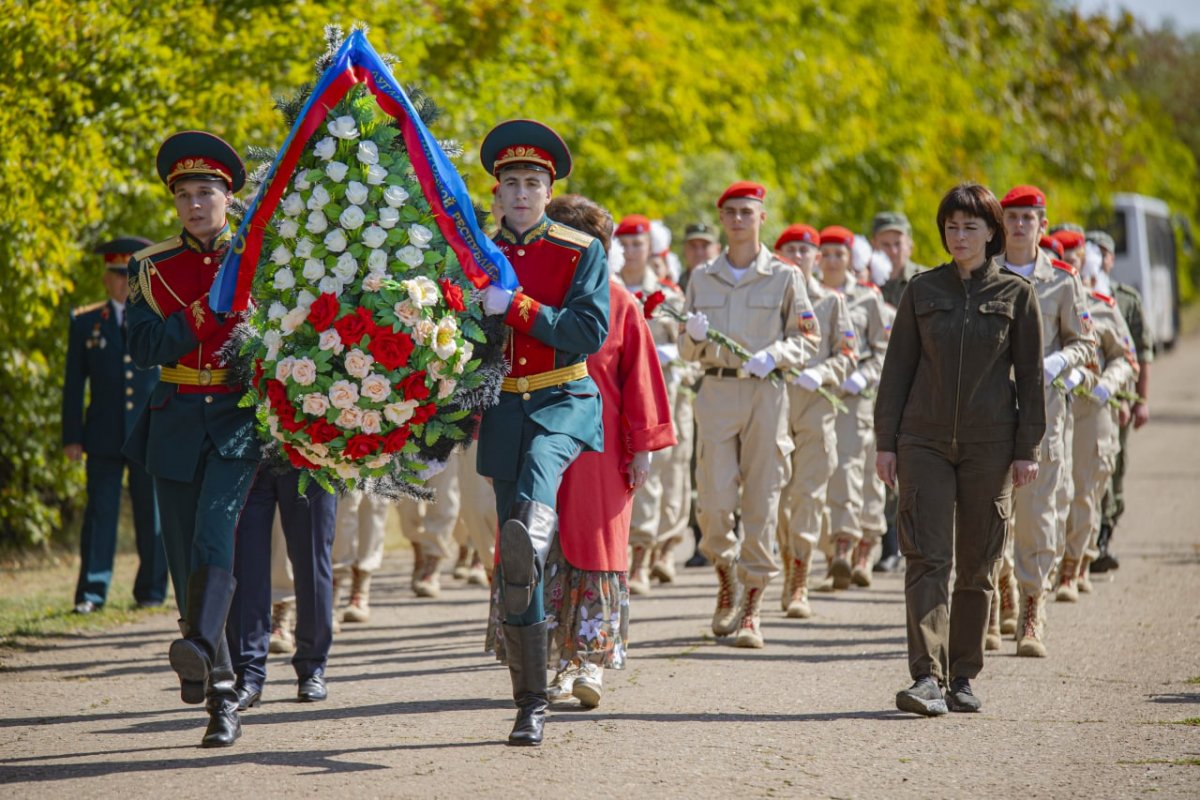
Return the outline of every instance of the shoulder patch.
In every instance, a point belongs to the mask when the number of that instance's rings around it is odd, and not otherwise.
[[[1063,261],[1056,259],[1051,259],[1052,266],[1073,276],[1077,274],[1077,270],[1071,265]]]
[[[181,236],[177,235],[170,238],[144,248],[134,253],[133,258],[138,261],[173,250],[183,247]]]
[[[556,222],[553,222],[550,226],[546,233],[547,237],[553,238],[583,248],[587,248],[596,238],[584,232]]]
[[[74,308],[71,313],[72,318],[98,310],[105,306],[108,300],[102,300],[87,304]]]
[[[1116,302],[1112,297],[1103,294],[1097,291],[1091,292],[1091,297],[1111,307],[1115,306]]]

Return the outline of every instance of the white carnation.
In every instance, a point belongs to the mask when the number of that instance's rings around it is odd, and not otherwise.
[[[313,234],[320,234],[325,231],[329,227],[327,219],[322,211],[317,210],[310,213],[306,222],[305,227],[307,231]]]
[[[335,253],[340,253],[347,247],[348,241],[342,229],[334,228],[325,235],[324,240],[324,244],[329,251]]]
[[[398,208],[404,205],[410,197],[409,193],[401,186],[397,185],[393,185],[384,190],[384,199],[388,206],[394,208]]]
[[[419,248],[423,249],[428,247],[433,237],[433,233],[428,227],[414,222],[409,228],[409,239],[411,244]]]
[[[362,164],[373,165],[378,164],[379,156],[378,148],[374,142],[368,140],[364,140],[359,142],[357,150],[357,158]]]
[[[294,274],[290,268],[284,267],[276,271],[273,280],[273,285],[276,290],[284,291],[293,288],[296,282]]]
[[[359,137],[359,133],[354,117],[347,115],[343,115],[328,123],[327,128],[330,134],[341,139],[354,139]]]
[[[334,155],[336,151],[336,141],[333,137],[326,136],[316,144],[314,151],[317,157],[324,161],[329,161]]]
[[[325,170],[326,175],[333,181],[339,183],[345,179],[349,169],[348,165],[339,161],[331,161],[326,165]]]
[[[410,267],[417,267],[423,265],[424,261],[423,255],[419,249],[411,245],[407,245],[396,252],[396,258],[403,263]]]
[[[387,234],[385,230],[377,225],[371,225],[362,232],[362,241],[368,248],[379,248],[386,242]]]
[[[355,230],[361,227],[365,221],[365,215],[361,207],[357,205],[350,205],[339,215],[339,223],[341,227],[347,230]]]

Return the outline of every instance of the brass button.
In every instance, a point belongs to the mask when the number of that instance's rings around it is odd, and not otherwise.
[[[132,359],[130,355],[126,354],[124,357],[124,363],[128,364],[132,362]]]
[[[520,365],[524,365],[527,363],[527,359],[525,357],[521,357],[517,360]]]
[[[211,363],[207,363],[204,365],[204,369],[209,370],[213,369],[212,368],[212,364]]]
[[[210,264],[211,262],[211,258],[207,256],[205,256],[203,260],[204,265],[205,264]]]
[[[522,394],[522,399],[526,401],[530,400],[531,398],[531,394],[527,392]]]
[[[213,401],[213,396],[209,395],[205,397],[205,402],[210,405]]]
[[[125,374],[126,379],[131,379],[134,377],[134,373],[130,370],[127,370]]]
[[[131,387],[127,387],[126,392],[127,396],[132,396],[135,390]]]
[[[152,265],[149,269],[149,274],[153,275],[157,275],[158,273],[157,269],[153,266]]]
[[[523,249],[518,249],[517,251],[517,255],[520,256],[524,256],[525,254],[525,250]]]
[[[525,377],[519,377],[516,382],[516,387],[518,391],[525,392],[529,391],[529,380]]]
[[[125,405],[127,411],[128,410],[133,410],[134,406],[134,405],[131,401],[127,401]]]

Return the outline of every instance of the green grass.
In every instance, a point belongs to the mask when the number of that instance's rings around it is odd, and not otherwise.
[[[1185,683],[1189,685],[1200,685],[1200,676],[1195,676],[1186,680]]]
[[[1196,727],[1200,727],[1200,717],[1191,717],[1180,721],[1178,724]]]

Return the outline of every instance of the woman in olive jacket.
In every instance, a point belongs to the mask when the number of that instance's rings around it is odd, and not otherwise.
[[[1040,311],[1032,284],[999,266],[992,258],[1005,250],[1001,205],[986,187],[966,183],[951,190],[942,200],[936,216],[942,242],[953,261],[913,278],[900,300],[879,385],[874,420],[878,446],[876,469],[883,481],[899,491],[898,534],[906,565],[905,583],[909,664],[914,685],[896,695],[899,709],[932,716],[981,708],[969,684],[982,667],[995,564],[1001,556],[1013,487],[1029,483],[1037,473],[1037,450],[1045,429]],[[948,594],[952,565],[956,574],[952,605]]]

